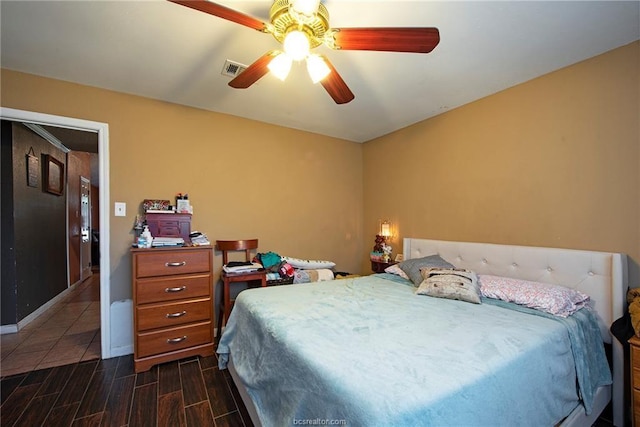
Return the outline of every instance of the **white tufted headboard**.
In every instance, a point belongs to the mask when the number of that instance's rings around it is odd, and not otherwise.
[[[603,341],[612,344],[614,385],[613,389],[614,411],[614,421],[622,419],[624,411],[623,403],[624,383],[623,377],[624,367],[624,358],[622,346],[608,331],[613,321],[623,316],[626,306],[626,295],[628,287],[627,266],[627,259],[625,254],[553,248],[517,246],[482,243],[460,242],[405,238],[403,248],[405,259],[417,258],[437,254],[457,267],[469,269],[479,274],[489,274],[527,280],[560,285],[580,290],[590,296],[592,306],[598,314]]]

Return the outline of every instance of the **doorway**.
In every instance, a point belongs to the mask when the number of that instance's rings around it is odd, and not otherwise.
[[[111,357],[110,303],[110,270],[109,211],[109,141],[108,124],[80,119],[66,117],[0,107],[0,118],[13,121],[32,123],[47,126],[66,128],[96,133],[98,137],[99,179],[101,183],[99,190],[99,203],[101,239],[99,243],[100,263],[103,267],[100,276],[100,312],[101,334],[101,358],[106,359]]]
[[[91,250],[92,246],[91,237],[91,182],[89,178],[80,175],[80,261],[80,281],[82,282],[92,275],[92,261]]]

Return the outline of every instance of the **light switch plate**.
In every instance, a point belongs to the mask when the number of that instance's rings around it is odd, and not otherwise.
[[[126,216],[126,203],[124,202],[115,202],[115,216],[122,216],[122,217]]]

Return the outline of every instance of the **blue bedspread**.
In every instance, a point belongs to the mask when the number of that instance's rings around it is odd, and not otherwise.
[[[349,426],[446,425],[536,426],[556,424],[579,404],[576,369],[581,369],[581,386],[611,382],[604,354],[592,358],[593,346],[602,346],[597,326],[580,327],[595,320],[588,315],[574,317],[568,322],[515,310],[507,310],[498,303],[475,304],[415,295],[413,286],[376,276],[362,278],[248,290],[239,295],[218,348],[221,368],[225,368],[230,353],[238,374],[255,404],[263,426],[282,426],[344,420]],[[594,328],[597,332],[597,344],[592,342]],[[585,399],[591,393],[580,390]]]

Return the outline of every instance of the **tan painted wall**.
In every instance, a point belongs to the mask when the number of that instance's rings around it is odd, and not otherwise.
[[[369,272],[368,257],[379,218],[390,218],[395,226],[394,250],[398,253],[404,236],[624,252],[631,255],[634,279],[640,278],[637,265],[640,255],[640,64],[640,43],[635,43],[542,77],[361,145],[331,138],[138,97],[2,70],[2,106],[105,122],[110,124],[111,200],[128,202],[127,218],[111,218],[112,299],[129,297],[130,287],[128,249],[135,209],[144,198],[171,198],[178,192],[188,192],[195,207],[194,228],[207,232],[211,238],[260,237],[262,249],[293,256],[334,259],[340,270]],[[224,200],[225,190],[253,188],[254,192],[232,207]],[[179,172],[172,174],[145,166],[155,160],[156,164],[179,164]],[[204,167],[186,165],[189,158],[197,158]],[[257,159],[246,158],[249,152],[256,153]]]
[[[194,209],[192,228],[206,233],[210,239],[260,238],[260,251],[274,251],[283,255],[305,258],[335,260],[338,270],[357,272],[361,265],[362,243],[362,145],[346,141],[168,103],[6,70],[1,71],[2,106],[12,108],[108,123],[110,140],[110,212],[115,201],[127,202],[127,217],[110,217],[112,301],[131,297],[131,270],[128,250],[133,239],[134,219],[144,198],[173,199],[178,192],[188,193]],[[219,272],[221,256],[217,255],[215,263]]]
[[[364,144],[364,221],[365,247],[372,246],[378,219],[390,218],[396,226],[395,252],[400,252],[404,236],[441,239],[586,249],[627,253],[631,257],[635,286],[640,286],[637,264],[640,258],[640,43],[636,42],[591,59],[525,83]],[[363,257],[363,268],[367,266],[366,253]]]

